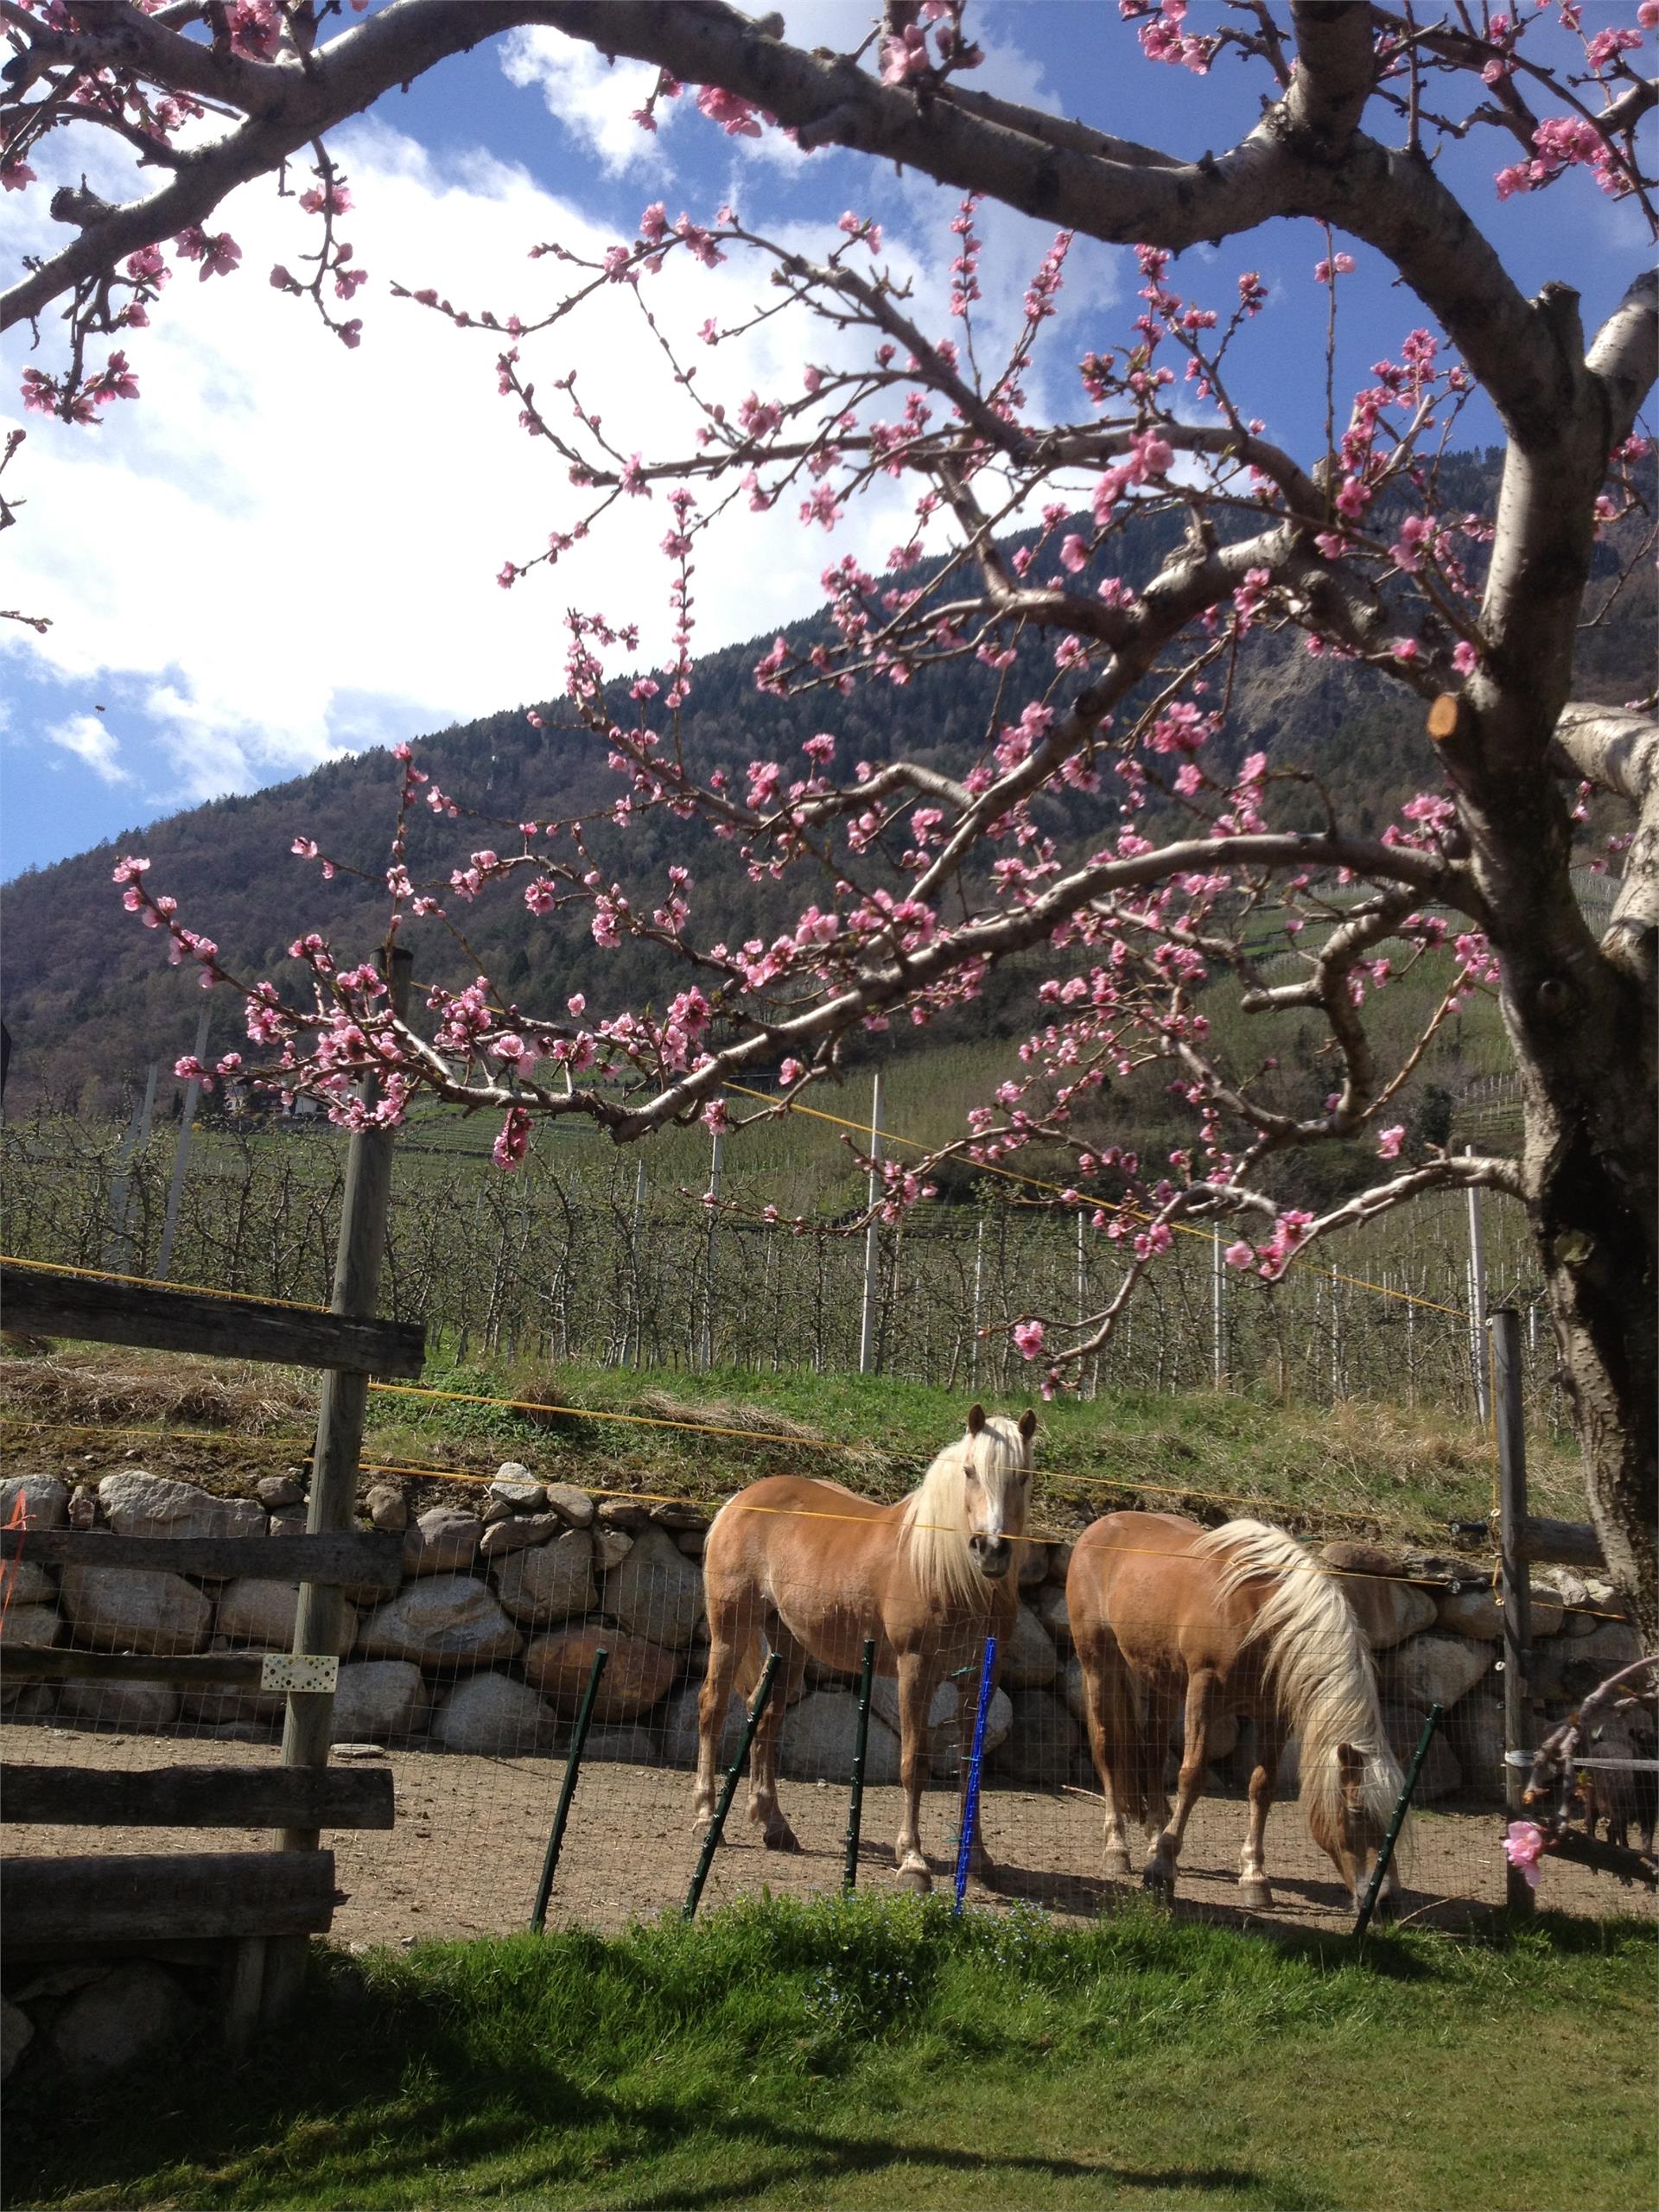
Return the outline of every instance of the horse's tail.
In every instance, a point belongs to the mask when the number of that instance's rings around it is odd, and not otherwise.
[[[1352,1747],[1363,1762],[1357,1778],[1365,1812],[1379,1825],[1385,1825],[1399,1793],[1402,1778],[1383,1726],[1370,1649],[1335,1576],[1314,1560],[1287,1533],[1256,1522],[1240,1519],[1205,1533],[1193,1546],[1194,1554],[1212,1554],[1220,1570],[1219,1596],[1224,1600],[1249,1581],[1266,1580],[1271,1586],[1260,1603],[1249,1634],[1266,1646],[1265,1675],[1289,1729],[1301,1739],[1301,1794],[1310,1826],[1318,1835],[1337,1834],[1346,1785],[1343,1747]]]

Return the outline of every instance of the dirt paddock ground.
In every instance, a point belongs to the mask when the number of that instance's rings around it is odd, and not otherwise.
[[[384,1944],[509,1932],[527,1922],[563,1770],[563,1757],[498,1759],[394,1749],[384,1756],[396,1783],[397,1823],[391,1833],[327,1833],[341,1891],[331,1936],[337,1943]],[[692,1818],[690,1776],[672,1769],[598,1763],[583,1767],[549,1916],[614,1929],[682,1904],[703,1832]],[[994,1885],[970,1884],[970,1902],[995,1909],[1023,1899],[1063,1917],[1089,1917],[1139,1887],[1100,1878],[1101,1802],[1085,1791],[1044,1792],[991,1786],[982,1800],[985,1840],[997,1867]],[[1186,1833],[1177,1909],[1313,1931],[1350,1925],[1352,1911],[1328,1861],[1313,1847],[1294,1800],[1276,1806],[1268,1825],[1267,1859],[1276,1900],[1271,1914],[1243,1915],[1237,1905],[1236,1868],[1246,1808],[1239,1796],[1202,1799]],[[1497,1811],[1434,1808],[1414,1820],[1402,1916],[1416,1924],[1477,1926],[1504,1897],[1502,1821]],[[762,1889],[801,1895],[836,1891],[842,1881],[847,1812],[845,1788],[785,1782],[781,1800],[803,1845],[798,1855],[765,1852],[752,1836],[741,1790],[704,1895],[707,1908]],[[273,1763],[269,1746],[10,1725],[0,1730],[0,1748],[9,1761],[137,1770],[167,1765]],[[19,1824],[4,1831],[10,1855],[270,1847],[266,1831],[79,1828]],[[1546,1861],[1539,1903],[1585,1916],[1656,1911],[1653,1897],[1576,1866]],[[859,1883],[876,1891],[893,1887],[891,1842],[899,1821],[899,1791],[881,1787],[865,1792]],[[939,1786],[924,1800],[924,1839],[939,1888],[948,1889],[955,1790]]]

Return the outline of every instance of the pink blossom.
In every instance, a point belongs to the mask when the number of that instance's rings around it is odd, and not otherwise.
[[[1477,649],[1470,640],[1461,639],[1455,647],[1452,657],[1453,668],[1459,673],[1465,677],[1474,672],[1478,663]]]
[[[1224,1258],[1227,1265],[1236,1269],[1245,1268],[1252,1265],[1255,1255],[1252,1246],[1246,1241],[1240,1239],[1227,1247],[1224,1254]]]
[[[530,1114],[522,1107],[513,1107],[508,1111],[501,1130],[492,1148],[492,1156],[496,1165],[506,1172],[514,1172],[527,1153],[531,1125]]]
[[[709,85],[699,87],[696,102],[698,111],[709,120],[718,124],[728,136],[761,137],[761,129],[750,102],[720,87]]]
[[[1543,1831],[1537,1824],[1525,1820],[1510,1822],[1503,1846],[1504,1852],[1510,1865],[1521,1869],[1529,1887],[1535,1890],[1541,1882],[1538,1861],[1545,1848],[1546,1840]]]
[[[36,173],[24,162],[15,160],[0,165],[0,186],[7,191],[22,191],[36,180]]]
[[[1027,1320],[1015,1325],[1012,1332],[1014,1344],[1023,1357],[1028,1361],[1035,1360],[1043,1350],[1046,1333],[1044,1325],[1040,1321]]]
[[[800,1081],[805,1071],[802,1064],[795,1058],[787,1058],[781,1064],[779,1073],[779,1086],[788,1089]]]
[[[1378,1156],[1387,1160],[1398,1158],[1406,1133],[1404,1125],[1394,1125],[1379,1132],[1377,1145]]]

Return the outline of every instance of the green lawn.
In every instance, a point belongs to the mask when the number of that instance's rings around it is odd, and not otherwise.
[[[687,1928],[664,1922],[609,1940],[582,1931],[318,1961],[302,2026],[233,2074],[210,2044],[153,2078],[93,2097],[14,2099],[5,2183],[10,2204],[364,2208],[490,2203],[557,2208],[883,2207],[1330,2207],[1468,2212],[1571,2205],[1576,2212],[1630,2212],[1655,2199],[1654,1956],[1650,1929],[1544,1923],[1503,1943],[1461,1947],[1427,1935],[1285,1944],[1130,1910],[1082,1932],[1057,1930],[1035,1915],[950,1916],[939,1902],[861,1898],[851,1904],[757,1902]]]

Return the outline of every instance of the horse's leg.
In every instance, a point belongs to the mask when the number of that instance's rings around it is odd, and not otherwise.
[[[1270,1910],[1274,1903],[1265,1868],[1263,1841],[1266,1820],[1270,1809],[1286,1732],[1278,1714],[1270,1711],[1258,1713],[1256,1726],[1257,1763],[1249,1779],[1247,1835],[1240,1859],[1241,1903],[1249,1910]]]
[[[709,1645],[705,1676],[699,1700],[699,1738],[694,1803],[694,1821],[705,1825],[713,1816],[716,1807],[718,1748],[737,1668],[753,1633],[747,1605],[724,1595],[713,1600],[709,1606]]]
[[[1133,1745],[1122,1744],[1121,1721],[1131,1693],[1115,1639],[1103,1635],[1085,1652],[1080,1648],[1087,1734],[1105,1806],[1103,1833],[1103,1872],[1108,1878],[1127,1878],[1131,1872],[1127,1832],[1118,1801],[1119,1768],[1127,1753],[1133,1757]]]
[[[1170,1808],[1165,1779],[1174,1715],[1174,1700],[1167,1687],[1160,1681],[1147,1685],[1142,1727],[1136,1745],[1135,1796],[1143,1825],[1148,1858],[1142,1878],[1152,1884],[1152,1870],[1157,1859],[1159,1838],[1169,1818]]]
[[[766,1638],[781,1662],[766,1709],[757,1726],[751,1754],[748,1820],[761,1828],[763,1844],[766,1849],[797,1852],[802,1847],[778,1803],[777,1771],[779,1743],[785,1714],[804,1676],[806,1659],[805,1649],[782,1624],[775,1613],[768,1613],[766,1624]]]
[[[935,1685],[932,1671],[920,1651],[906,1650],[898,1656],[897,1681],[901,1744],[900,1776],[904,1807],[900,1827],[895,1842],[895,1861],[900,1885],[924,1895],[931,1890],[931,1878],[920,1845],[919,1821],[921,1796],[929,1769],[928,1713]]]
[[[1157,1840],[1142,1876],[1147,1886],[1167,1900],[1173,1898],[1177,1864],[1185,1827],[1203,1787],[1208,1757],[1208,1736],[1217,1680],[1213,1669],[1198,1668],[1189,1675],[1185,1703],[1184,1744],[1174,1808]]]

